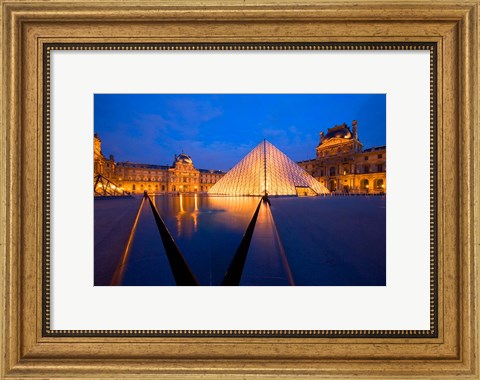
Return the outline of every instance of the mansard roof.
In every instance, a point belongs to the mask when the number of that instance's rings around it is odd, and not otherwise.
[[[342,138],[349,139],[353,138],[352,132],[351,132],[349,127],[344,123],[344,124],[334,126],[333,128],[328,128],[327,133],[324,137],[324,141],[328,139],[335,138]]]

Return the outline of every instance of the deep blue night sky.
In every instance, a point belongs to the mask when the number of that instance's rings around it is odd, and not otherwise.
[[[96,94],[94,98],[94,128],[102,141],[102,151],[107,157],[111,154],[115,155],[115,160],[164,165],[172,163],[174,154],[184,152],[192,157],[195,168],[229,170],[264,138],[271,142],[295,161],[314,158],[320,132],[344,122],[351,126],[352,120],[358,120],[359,137],[365,148],[386,144],[386,96],[382,94],[354,94],[350,95],[336,94],[303,95],[293,94],[187,94]]]

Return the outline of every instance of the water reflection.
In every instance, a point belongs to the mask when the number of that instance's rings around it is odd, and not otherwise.
[[[194,212],[192,213],[192,217],[194,224],[194,232],[197,232],[198,222],[197,215],[198,217],[198,197],[196,193],[194,196]]]
[[[384,286],[386,282],[386,208],[385,197],[311,197],[299,198],[289,197],[285,198],[271,198],[271,212],[267,213],[264,207],[259,214],[244,269],[243,285],[277,285],[294,283],[301,286]],[[259,197],[233,197],[190,195],[176,196],[156,195],[151,198],[176,243],[201,285],[219,285],[240,243],[259,201]],[[132,198],[95,202],[95,285],[109,285],[118,265],[127,264],[123,285],[173,285],[175,282],[170,271],[170,265],[150,207],[142,207],[127,263],[121,258],[129,239],[142,198]]]
[[[240,285],[248,285],[252,286],[265,285],[269,286],[284,285],[294,285],[294,281],[285,253],[281,240],[278,234],[276,226],[268,202],[262,202],[259,211],[248,253],[241,278]]]
[[[195,194],[187,195],[176,196],[166,196],[162,195],[154,196],[156,206],[166,225],[186,259],[202,285],[218,285],[221,281],[226,270],[242,238],[246,228],[252,216],[259,201],[259,197],[239,197],[205,196]]]
[[[193,197],[193,210],[191,209],[192,203],[192,197],[180,194],[178,197],[179,209],[178,213],[176,214],[177,226],[177,238],[183,235],[186,237],[191,237],[192,234],[198,232],[198,196],[196,193]],[[191,223],[191,222],[193,222],[193,229]]]

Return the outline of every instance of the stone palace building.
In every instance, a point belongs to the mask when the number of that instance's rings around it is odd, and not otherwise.
[[[351,128],[344,123],[328,129],[326,134],[321,131],[319,144],[316,148],[316,158],[296,163],[305,170],[333,194],[386,194],[386,147],[382,146],[365,149],[359,139],[357,121],[353,120]],[[112,182],[114,186],[131,193],[143,193],[146,189],[147,193],[205,193],[227,173],[222,171],[195,168],[191,157],[183,153],[175,156],[172,165],[159,165],[125,162],[116,162],[111,154],[108,158],[102,154],[100,138],[95,133],[94,140],[94,165],[95,189],[98,181],[99,175]]]
[[[223,171],[215,170],[199,169],[195,168],[191,157],[183,153],[175,156],[172,165],[159,165],[125,162],[115,162],[114,156],[105,157],[102,152],[101,147],[101,140],[96,133],[94,139],[94,176],[96,179],[100,175],[112,182],[121,189],[131,193],[142,193],[146,190],[149,193],[187,193],[206,192],[225,174]]]
[[[351,129],[345,123],[328,129],[326,134],[321,131],[319,144],[316,148],[316,158],[297,163],[303,168],[333,193],[386,194],[386,146],[372,147],[365,150],[359,139],[357,121],[353,120]]]

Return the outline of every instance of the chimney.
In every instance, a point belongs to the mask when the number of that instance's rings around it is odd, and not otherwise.
[[[352,133],[354,138],[358,140],[358,133],[357,120],[353,120],[352,123]]]

